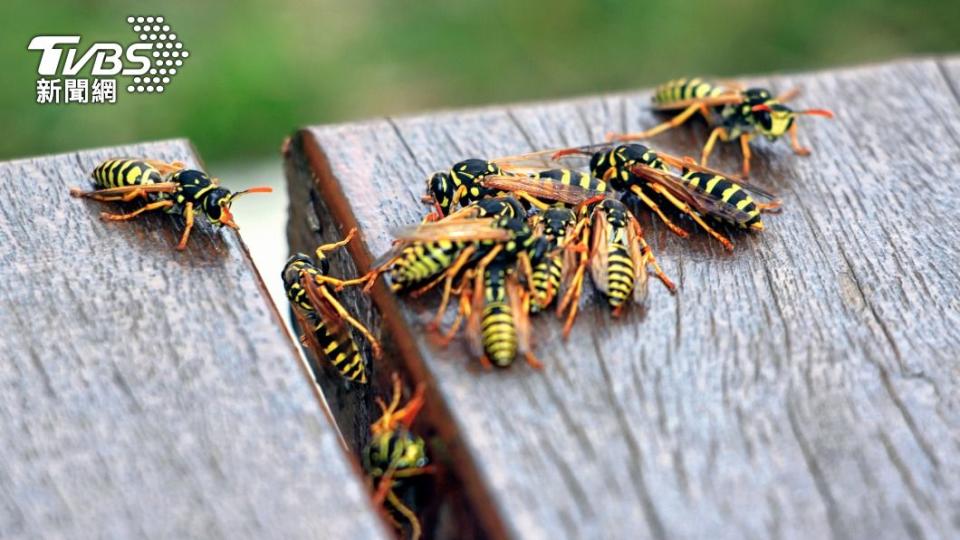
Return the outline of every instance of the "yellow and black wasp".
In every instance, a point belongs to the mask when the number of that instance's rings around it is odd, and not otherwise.
[[[716,231],[705,219],[711,219],[731,224],[741,228],[758,231],[764,228],[760,214],[779,211],[780,201],[772,194],[743,180],[734,180],[724,173],[699,165],[690,160],[655,151],[639,143],[622,144],[608,143],[522,155],[507,159],[526,159],[530,157],[551,154],[553,160],[577,154],[590,156],[590,168],[593,175],[608,182],[613,189],[620,192],[631,192],[646,206],[651,209],[670,230],[679,236],[686,237],[688,233],[674,223],[660,208],[654,197],[658,196],[686,215],[729,250],[733,250],[733,244],[726,236]]]
[[[391,289],[395,292],[418,287],[412,294],[418,296],[440,284],[444,284],[441,302],[436,318],[431,326],[438,324],[448,304],[454,280],[465,269],[489,256],[494,258],[503,251],[516,255],[527,275],[531,273],[530,253],[535,251],[532,246],[537,245],[524,217],[510,217],[517,209],[515,204],[495,201],[481,204],[491,209],[495,203],[507,214],[494,217],[468,219],[458,216],[451,216],[440,221],[421,224],[396,231],[397,242],[392,249],[378,259],[365,279],[369,279],[368,290],[378,276],[384,272],[389,276]]]
[[[576,317],[586,268],[589,267],[592,280],[597,288],[606,298],[616,318],[631,303],[644,304],[648,293],[648,266],[672,294],[677,288],[661,269],[651,249],[644,239],[642,228],[631,212],[620,200],[605,198],[593,203],[582,204],[578,212],[590,215],[589,219],[581,220],[573,234],[581,236],[581,241],[588,244],[590,253],[580,259],[580,264],[571,277],[564,296],[558,307],[558,313],[567,312],[563,335],[568,335]]]
[[[465,317],[467,322],[465,329],[468,347],[472,355],[480,360],[482,366],[489,369],[493,366],[504,368],[512,365],[517,356],[522,356],[531,367],[538,369],[543,367],[533,352],[529,321],[531,292],[522,286],[518,280],[515,261],[507,253],[499,257],[488,257],[474,268],[466,270],[456,291],[459,298],[457,317],[449,330],[443,337],[442,343],[446,344],[453,338]]]
[[[422,533],[420,521],[409,505],[404,502],[404,495],[413,478],[434,472],[434,466],[430,465],[424,440],[411,432],[411,427],[424,402],[424,386],[419,384],[414,395],[403,408],[399,408],[402,391],[400,376],[393,374],[393,396],[388,407],[379,397],[376,401],[382,412],[381,417],[371,425],[371,440],[362,452],[363,468],[374,482],[374,502],[378,507],[386,503],[388,509],[402,516],[410,524],[412,540],[418,539]],[[402,525],[388,512],[388,517],[397,529],[403,529]]]
[[[434,173],[427,181],[427,194],[424,199],[425,202],[431,202],[434,206],[434,213],[428,216],[428,220],[435,220],[447,216],[459,205],[477,201],[495,194],[492,190],[482,187],[478,182],[483,178],[490,175],[501,175],[505,173],[495,164],[482,159],[470,158],[454,164],[449,171],[442,171]]]
[[[109,159],[100,164],[91,172],[96,189],[92,191],[83,191],[78,188],[71,188],[71,195],[107,202],[112,201],[128,202],[142,197],[148,203],[133,212],[121,214],[102,212],[101,218],[112,221],[128,221],[145,212],[161,209],[168,213],[184,215],[185,227],[177,247],[178,251],[185,249],[197,212],[206,216],[214,227],[227,226],[238,230],[230,209],[232,203],[238,196],[249,193],[267,193],[273,190],[268,187],[256,187],[237,192],[232,192],[219,186],[219,180],[201,171],[187,168],[180,162],[168,163],[156,160],[134,159]]]
[[[564,279],[576,265],[576,250],[568,248],[573,246],[571,242],[578,219],[575,211],[562,205],[557,205],[546,210],[533,218],[535,236],[545,238],[547,245],[541,256],[532,260],[533,272],[531,278],[534,293],[530,301],[530,313],[537,313],[547,308],[553,303],[559,292]]]
[[[681,125],[698,112],[714,127],[702,151],[700,164],[705,166],[717,140],[726,142],[739,141],[743,158],[742,171],[744,178],[749,175],[751,158],[750,141],[758,135],[774,141],[785,135],[789,136],[792,150],[799,155],[810,155],[810,150],[800,145],[797,134],[797,116],[808,115],[833,118],[833,112],[823,109],[793,110],[783,103],[797,96],[795,89],[776,97],[765,88],[745,88],[738,83],[713,84],[698,78],[672,80],[656,89],[652,98],[654,109],[661,111],[682,111],[672,119],[645,131],[625,134],[610,134],[608,140],[632,141],[651,137]]]
[[[540,170],[527,168],[523,169],[511,169],[510,172],[524,170],[529,174],[490,175],[479,181],[479,186],[520,197],[541,211],[556,205],[560,205],[571,208],[586,200],[608,193],[608,183],[593,177],[590,173],[562,168]]]
[[[282,277],[288,299],[291,303],[299,327],[303,333],[301,340],[317,358],[324,358],[332,364],[345,379],[362,384],[368,382],[364,360],[347,324],[357,329],[370,343],[374,358],[380,358],[381,350],[379,343],[364,325],[355,319],[341,303],[331,288],[340,289],[347,286],[363,284],[367,279],[342,280],[329,276],[329,263],[326,254],[349,243],[357,233],[354,228],[343,241],[318,246],[315,259],[301,253],[295,254],[288,260],[282,272]]]

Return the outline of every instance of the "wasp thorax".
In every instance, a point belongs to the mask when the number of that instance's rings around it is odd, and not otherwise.
[[[499,167],[492,163],[482,159],[476,158],[470,158],[457,163],[452,168],[454,174],[464,179],[472,179],[487,175],[501,174]]]
[[[749,105],[756,105],[764,103],[767,101],[772,99],[772,93],[768,90],[764,88],[750,88],[743,92],[744,101]]]

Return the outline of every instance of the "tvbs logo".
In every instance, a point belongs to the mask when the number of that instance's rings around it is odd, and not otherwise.
[[[33,38],[28,45],[28,50],[41,52],[38,66],[37,103],[116,103],[117,77],[132,77],[126,87],[128,93],[163,93],[190,54],[162,16],[129,16],[126,21],[140,39],[125,46],[118,43],[96,42],[86,47],[81,47],[81,35],[40,35]],[[91,78],[77,77],[80,73],[88,71]]]

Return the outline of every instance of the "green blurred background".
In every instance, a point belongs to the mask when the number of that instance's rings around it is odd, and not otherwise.
[[[4,84],[0,86],[0,117],[7,133],[0,140],[0,159],[174,136],[189,136],[210,164],[276,155],[282,138],[297,126],[445,107],[563,96],[641,87],[682,74],[726,75],[809,69],[960,49],[960,3],[956,0],[804,0],[781,2],[759,0],[658,2],[546,0],[522,1],[405,1],[401,0],[174,2],[4,0],[0,13]],[[193,55],[163,95],[131,95],[120,91],[118,104],[110,106],[36,105],[35,81],[39,53],[25,50],[32,35],[56,33],[80,34],[86,43],[96,40],[130,41],[133,36],[123,19],[130,14],[163,14]]]

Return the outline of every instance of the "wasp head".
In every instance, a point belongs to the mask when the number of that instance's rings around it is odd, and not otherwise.
[[[397,471],[423,467],[427,465],[429,461],[426,454],[425,441],[401,426],[400,428],[378,434],[371,440],[363,455],[363,464],[368,473],[375,477],[384,475],[389,468]]]
[[[202,202],[202,207],[210,222],[216,226],[227,226],[235,229],[239,229],[233,218],[230,208],[234,200],[239,196],[250,193],[268,193],[272,192],[272,188],[268,187],[256,187],[241,191],[235,192],[231,192],[224,188],[217,187],[208,192]]]
[[[833,119],[833,112],[823,109],[811,109],[795,111],[787,106],[772,100],[766,102],[754,105],[750,109],[754,124],[760,133],[770,139],[775,139],[790,131],[797,116],[805,115],[820,116]]]
[[[299,288],[302,272],[314,266],[312,259],[308,256],[302,253],[296,253],[288,259],[281,273],[285,290],[289,299],[294,302],[299,302]]]
[[[425,202],[433,202],[435,209],[441,216],[445,216],[450,213],[453,203],[453,198],[456,190],[450,174],[446,172],[437,172],[428,178],[426,187],[427,195],[424,199]]]

